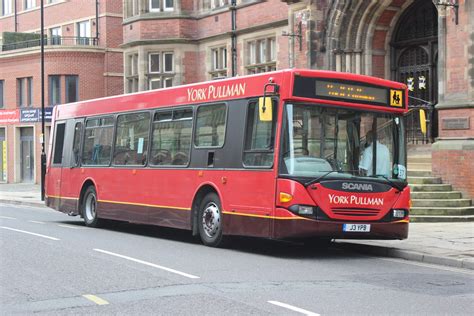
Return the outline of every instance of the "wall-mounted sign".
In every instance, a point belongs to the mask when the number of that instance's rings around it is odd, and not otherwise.
[[[38,122],[39,120],[39,114],[38,109],[20,109],[20,122]]]
[[[470,124],[469,117],[459,117],[457,118],[443,118],[442,121],[442,129],[445,130],[461,130],[470,129]]]
[[[0,110],[0,124],[10,124],[19,122],[19,111],[17,110]]]
[[[28,109],[4,110],[0,110],[0,124],[13,124],[22,122],[23,123],[36,123],[41,122],[41,109],[37,108],[26,108]],[[51,122],[52,116],[53,107],[45,107],[45,122]]]

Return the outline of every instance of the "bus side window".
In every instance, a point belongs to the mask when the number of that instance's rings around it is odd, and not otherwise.
[[[154,116],[153,125],[151,151],[150,164],[157,166],[179,166],[183,167],[187,166],[189,162],[192,131],[192,125],[193,111],[190,107],[186,109],[179,109],[171,111],[157,111]]]
[[[221,147],[224,145],[226,124],[226,115],[227,113],[225,104],[212,104],[210,105],[205,105],[198,107],[196,119],[196,126],[195,147]]]
[[[113,165],[145,165],[147,159],[146,154],[148,150],[148,140],[149,130],[150,114],[147,112],[143,113],[136,113],[121,115],[118,116],[114,154]]]
[[[75,125],[72,152],[72,166],[77,166],[79,165],[80,157],[80,148],[82,136],[82,122],[77,122]]]
[[[276,117],[276,101],[272,100],[273,104],[272,109],[272,120],[261,120],[260,117],[258,102],[254,101],[250,102],[248,107],[246,123],[246,129],[245,144],[243,156],[243,165],[250,167],[272,167],[274,156],[273,152],[274,144],[274,136]]]
[[[84,142],[82,153],[82,165],[109,165],[111,158],[111,150],[113,137],[114,117],[105,117],[103,118],[98,118],[88,119],[86,122]]]
[[[66,124],[64,123],[58,123],[56,124],[55,135],[54,152],[53,157],[53,164],[57,164],[60,165],[62,164],[65,135],[65,128]]]

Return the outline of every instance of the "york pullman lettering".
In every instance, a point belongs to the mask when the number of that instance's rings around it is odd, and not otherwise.
[[[208,87],[204,88],[187,88],[188,101],[202,101],[214,99],[220,99],[234,97],[240,97],[245,95],[246,83],[240,83],[238,84],[231,84],[222,86],[218,86],[212,85]]]
[[[360,205],[381,206],[384,204],[384,198],[364,197],[352,195],[350,196],[340,196],[332,194],[329,194],[330,203],[333,204],[345,204]]]

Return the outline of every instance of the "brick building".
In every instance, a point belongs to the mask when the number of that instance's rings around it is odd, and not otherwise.
[[[59,104],[123,93],[123,80],[122,51],[119,47],[122,41],[122,1],[110,0],[95,1],[91,0],[44,0],[45,48],[44,52],[45,72],[45,88],[46,126],[45,130],[46,150],[49,142],[50,116],[52,106]],[[0,137],[2,152],[0,164],[0,182],[40,182],[41,132],[40,115],[41,97],[40,44],[40,0],[0,0]]]
[[[416,127],[409,131],[411,141],[416,143],[436,140],[433,146],[433,173],[441,176],[469,196],[474,196],[474,124],[473,120],[474,78],[474,2],[465,0],[436,1],[432,0],[359,0],[355,1],[335,0],[201,0],[125,0],[124,4],[123,39],[124,56],[124,92],[133,92],[212,79],[219,77],[248,74],[292,67],[335,70],[363,74],[405,82],[411,87],[411,105],[430,109],[432,129],[428,138],[422,137]],[[437,3],[458,3],[458,24],[455,20],[456,9]],[[414,113],[410,118],[415,123],[418,118]]]
[[[123,91],[127,93],[238,75],[243,75],[292,67],[335,70],[370,75],[407,83],[411,89],[411,105],[433,109],[431,135],[427,138],[421,137],[416,127],[409,131],[410,142],[433,142],[433,172],[452,184],[469,196],[474,197],[474,102],[474,1],[466,0],[243,0],[125,0],[121,1],[100,1],[100,46],[76,47],[68,51],[88,53],[86,63],[101,63],[103,70],[98,71],[97,67],[80,67],[88,70],[82,75],[97,78],[88,90],[84,84],[78,86],[83,98],[96,97],[99,89],[105,96]],[[16,94],[7,88],[2,88],[10,94],[4,98],[9,102],[8,108],[18,108]],[[0,27],[13,29],[14,17],[4,15],[0,20]],[[15,74],[10,85],[17,86],[25,75]],[[1,52],[0,66],[4,67],[8,52]],[[118,47],[123,48],[123,56],[113,49],[104,51],[104,47]],[[9,181],[19,181],[18,170],[8,177]],[[87,6],[93,7],[92,0],[80,2],[76,7]],[[58,6],[72,5],[75,1],[56,1]],[[112,5],[123,5],[123,20],[116,21],[122,11]],[[50,44],[48,50],[52,57],[57,47]],[[437,3],[456,3],[459,9]],[[123,58],[123,77],[118,77],[122,72],[118,58]],[[70,30],[80,30],[82,26],[71,24]],[[10,162],[20,154],[9,153]],[[21,29],[36,32],[38,26]],[[89,11],[89,21],[94,22],[93,12]],[[74,23],[80,22],[80,17],[73,17]],[[17,127],[17,139],[22,135]],[[416,114],[409,118],[416,122]],[[26,2],[17,0],[19,6]]]

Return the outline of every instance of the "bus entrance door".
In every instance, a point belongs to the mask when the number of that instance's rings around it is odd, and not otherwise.
[[[59,204],[59,211],[73,215],[78,215],[78,201],[79,193],[76,188],[80,187],[79,181],[81,181],[79,164],[80,154],[80,145],[82,136],[83,120],[79,119],[80,120],[69,120],[66,127],[64,151],[63,162],[60,177],[61,180],[59,189],[61,198]]]

